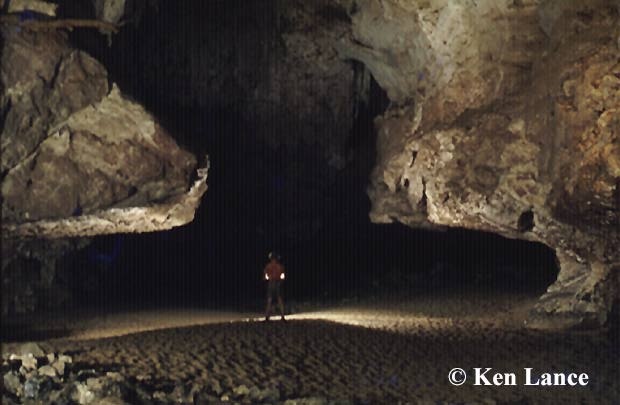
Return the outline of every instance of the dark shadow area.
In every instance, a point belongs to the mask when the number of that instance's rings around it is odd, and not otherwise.
[[[70,331],[63,328],[57,329],[57,328],[45,330],[42,330],[31,324],[20,324],[20,325],[3,321],[3,326],[0,330],[0,342],[19,342],[40,341],[70,336]]]
[[[400,225],[376,225],[360,223],[353,230],[329,227],[304,243],[285,246],[280,249],[287,269],[285,296],[289,301],[308,300],[326,301],[353,296],[381,295],[387,293],[441,292],[457,289],[473,289],[542,294],[558,275],[554,252],[540,244],[506,239],[496,235],[462,230],[451,230],[443,232],[416,231]],[[93,265],[86,253],[77,260],[83,269],[96,272],[97,280],[91,288],[82,288],[81,302],[97,305],[130,305],[138,303],[151,304],[192,305],[241,309],[258,309],[263,305],[264,287],[261,277],[269,245],[258,239],[252,240],[246,236],[252,230],[238,227],[239,233],[224,240],[219,231],[209,229],[208,212],[201,209],[202,214],[190,225],[164,233],[122,236],[123,246],[118,258],[107,266]],[[119,237],[97,238],[90,250],[110,251]]]

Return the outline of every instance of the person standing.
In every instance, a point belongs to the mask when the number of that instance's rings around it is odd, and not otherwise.
[[[268,256],[269,261],[266,265],[263,272],[263,276],[267,283],[267,301],[265,317],[265,321],[269,321],[273,297],[276,296],[278,301],[282,321],[285,321],[284,312],[284,308],[282,296],[282,284],[285,278],[285,269],[281,261],[281,257],[277,253],[272,251]]]

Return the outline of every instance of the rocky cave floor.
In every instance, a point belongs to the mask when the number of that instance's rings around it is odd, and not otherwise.
[[[310,303],[288,303],[295,313],[289,314],[287,322],[262,322],[258,313],[242,313],[197,309],[151,309],[116,311],[77,311],[54,315],[30,317],[29,331],[21,336],[4,336],[2,373],[4,377],[3,403],[25,402],[132,403],[314,403],[520,403],[615,403],[620,397],[620,339],[616,328],[595,332],[552,333],[525,329],[522,321],[537,298],[531,294],[520,293],[506,294],[456,290],[430,295],[369,297],[321,305]],[[454,366],[469,370],[475,367],[491,367],[496,371],[517,373],[519,386],[484,387],[471,385],[453,386],[448,383],[448,373]],[[533,367],[534,373],[553,372],[586,372],[591,377],[587,387],[522,387],[523,367]],[[36,335],[36,344],[23,340]],[[18,327],[22,320],[7,327]]]

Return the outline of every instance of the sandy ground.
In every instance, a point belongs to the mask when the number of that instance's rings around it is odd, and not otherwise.
[[[617,333],[555,333],[531,331],[523,328],[523,319],[536,298],[526,295],[447,293],[443,295],[374,299],[323,307],[299,306],[299,313],[288,316],[288,322],[261,322],[259,314],[246,314],[192,309],[140,310],[102,314],[79,312],[48,317],[29,332],[57,330],[59,337],[40,339],[43,349],[71,354],[75,361],[90,365],[94,368],[116,370],[140,380],[150,381],[154,389],[182,381],[206,385],[219,384],[225,392],[240,386],[278,389],[283,399],[316,396],[370,403],[438,403],[549,403],[620,404],[620,341]],[[584,387],[540,387],[524,386],[524,367],[532,367],[536,376],[545,372],[588,373],[590,382]],[[516,374],[517,386],[472,386],[473,367],[493,367],[493,371]],[[462,386],[452,386],[447,375],[455,367],[463,368],[471,377]],[[5,343],[2,350],[10,350],[18,343]]]

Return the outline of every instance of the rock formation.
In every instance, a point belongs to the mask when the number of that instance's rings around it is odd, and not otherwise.
[[[4,313],[11,307],[19,311],[32,309],[36,300],[29,300],[33,289],[48,291],[52,289],[57,260],[76,247],[75,243],[59,241],[46,244],[33,239],[90,236],[107,233],[147,232],[171,228],[190,222],[206,188],[207,167],[195,174],[196,160],[192,154],[180,148],[170,136],[142,106],[122,95],[116,85],[109,86],[106,69],[90,56],[69,46],[65,35],[61,32],[34,32],[13,24],[4,24],[2,28],[3,50],[0,68],[3,90],[0,100],[3,121],[1,144],[1,169],[3,261],[2,268],[5,294]],[[13,277],[22,270],[26,275],[28,266],[23,263],[31,263],[36,275],[30,278]]]
[[[375,121],[379,130],[377,162],[372,175],[369,193],[373,206],[370,215],[374,222],[398,221],[413,227],[460,227],[494,232],[505,236],[542,242],[555,249],[560,267],[559,277],[534,309],[529,325],[544,328],[602,325],[615,297],[620,260],[620,21],[617,8],[610,2],[477,1],[471,2],[381,0],[356,2],[351,36],[338,45],[343,57],[355,58],[366,64],[393,102],[391,108]]]
[[[3,32],[5,47],[2,62],[2,77],[5,90],[2,103],[6,118],[2,134],[2,223],[78,216],[92,213],[103,208],[140,206],[184,193],[196,162],[194,156],[180,149],[150,115],[139,105],[123,97],[116,86],[109,90],[106,71],[99,63],[85,53],[70,49],[60,33],[40,34],[6,28]]]

